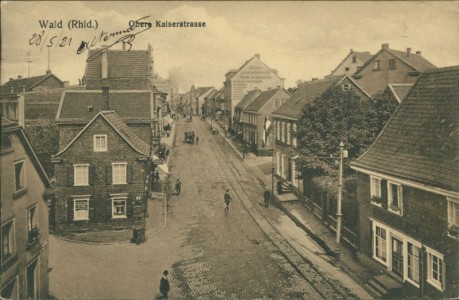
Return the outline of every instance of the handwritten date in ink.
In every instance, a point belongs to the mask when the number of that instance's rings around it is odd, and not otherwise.
[[[63,35],[63,30],[59,35],[51,34],[50,30],[46,35],[45,31],[42,31],[38,33],[33,33],[30,39],[29,40],[29,45],[34,46],[38,46],[42,48],[45,46],[50,48],[51,47],[66,47],[71,46],[72,41],[72,37],[64,36]]]

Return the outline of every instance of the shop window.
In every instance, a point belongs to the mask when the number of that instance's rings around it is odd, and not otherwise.
[[[115,218],[125,218],[126,216],[126,198],[113,198],[112,201],[112,217]]]

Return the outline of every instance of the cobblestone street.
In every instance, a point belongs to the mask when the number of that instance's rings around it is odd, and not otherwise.
[[[179,177],[183,183],[181,196],[171,195],[165,230],[148,238],[147,242],[138,246],[130,244],[106,245],[102,246],[71,243],[50,237],[50,289],[53,296],[60,299],[153,299],[158,292],[159,281],[163,269],[169,269],[171,286],[170,299],[213,299],[217,298],[244,299],[264,298],[281,299],[327,299],[352,297],[350,292],[335,281],[325,279],[291,247],[265,217],[266,213],[275,215],[275,207],[268,210],[257,204],[261,201],[262,189],[248,169],[224,145],[220,135],[211,135],[207,123],[196,119],[191,122],[180,120],[177,124],[176,146],[171,153],[169,182],[173,183]],[[194,131],[200,138],[199,145],[183,143],[184,131]],[[233,198],[229,214],[224,214],[223,193],[228,187]],[[149,233],[155,232],[160,228],[148,228]],[[158,222],[151,222],[159,227]]]

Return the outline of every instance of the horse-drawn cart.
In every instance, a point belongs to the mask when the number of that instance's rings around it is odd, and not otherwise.
[[[185,142],[190,144],[194,144],[195,134],[192,130],[191,132],[185,132]]]

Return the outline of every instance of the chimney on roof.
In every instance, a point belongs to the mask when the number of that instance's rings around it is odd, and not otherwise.
[[[312,78],[312,81],[318,81],[320,79],[318,78]]]
[[[353,52],[353,48],[350,48],[350,52],[352,53]]]
[[[106,46],[101,46],[103,47],[101,59],[101,78],[105,79],[108,78],[108,57],[107,59],[108,53],[108,47]]]
[[[407,48],[406,52],[406,56],[409,57],[411,53],[411,48]]]
[[[260,54],[255,54],[255,55],[259,60],[260,58]]]
[[[102,86],[102,105],[101,110],[104,111],[109,110],[109,88],[108,86],[104,86],[103,88]]]
[[[17,78],[20,79],[23,77],[20,75],[18,75]]]
[[[421,51],[416,51],[416,54],[421,56]]]
[[[385,44],[382,44],[381,48],[384,49],[389,49],[389,44],[387,43],[383,43]]]

